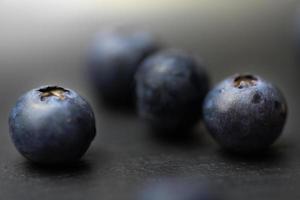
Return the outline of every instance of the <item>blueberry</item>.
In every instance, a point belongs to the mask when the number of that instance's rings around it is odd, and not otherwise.
[[[156,51],[159,47],[159,42],[155,39],[153,35],[148,32],[144,31],[112,30],[114,31],[103,31],[98,34],[92,44],[88,52],[88,67],[90,76],[93,84],[104,101],[113,104],[119,103],[120,104],[129,104],[133,102],[134,98],[134,75],[138,66],[145,57]]]
[[[287,115],[287,104],[281,92],[272,84],[258,76],[245,74],[247,75],[235,75],[228,78],[223,81],[210,91],[205,100],[203,109],[204,115],[204,121],[209,132],[218,143],[226,149],[232,151],[240,153],[249,153],[260,152],[268,147],[278,138],[281,133],[285,123]]]
[[[184,180],[173,178],[169,178],[167,179],[159,180],[159,182],[151,182],[145,185],[141,192],[138,195],[138,200],[214,200],[221,199],[221,194],[217,190],[213,191],[212,186],[208,182],[200,181],[193,180],[193,181],[188,180]]]
[[[208,91],[209,85],[207,74],[203,68],[202,65],[196,57],[180,50],[170,49],[161,51],[145,60],[139,69],[136,75],[136,85],[137,103],[138,111],[141,117],[148,121],[151,126],[159,130],[166,130],[168,133],[173,131],[189,129],[195,125],[201,117],[202,103],[205,96]]]
[[[79,160],[87,150],[95,136],[96,131],[94,114],[89,104],[80,96],[75,92],[71,90],[56,86],[44,86],[28,92],[19,99],[10,114],[9,120],[10,134],[14,144],[19,152],[28,159],[34,162],[42,164],[70,163]]]

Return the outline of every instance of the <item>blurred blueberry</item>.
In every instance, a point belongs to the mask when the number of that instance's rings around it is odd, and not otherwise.
[[[153,35],[145,31],[138,31],[120,30],[103,31],[97,34],[90,47],[88,53],[88,68],[92,83],[95,87],[104,101],[113,104],[132,104],[134,100],[134,75],[139,65],[144,58],[154,52],[159,48],[159,43]]]
[[[25,157],[34,162],[44,164],[68,163],[76,161],[82,157],[87,150],[95,136],[96,131],[94,114],[89,104],[80,96],[75,92],[71,90],[56,86],[44,86],[28,92],[19,99],[10,114],[9,123],[11,137],[18,151]]]
[[[259,152],[268,147],[278,138],[281,133],[285,123],[287,115],[287,104],[281,92],[272,84],[258,76],[252,75],[235,75],[226,79],[219,84],[212,90],[210,91],[205,100],[203,109],[204,113],[204,121],[209,132],[218,143],[226,149],[240,153],[248,153]]]
[[[165,179],[160,181],[146,184],[142,190],[142,192],[138,194],[138,200],[220,200],[221,196],[220,192],[214,189],[210,183],[202,181],[198,181],[192,180],[194,181],[183,180],[174,178]]]
[[[180,50],[170,49],[168,50],[161,51],[145,60],[139,69],[136,75],[136,83],[137,105],[140,116],[148,121],[153,127],[169,132],[180,130],[186,130],[192,128],[201,118],[202,103],[205,96],[208,91],[209,83],[207,74],[202,65],[196,57]]]

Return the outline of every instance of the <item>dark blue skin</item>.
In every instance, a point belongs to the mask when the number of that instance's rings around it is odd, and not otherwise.
[[[44,86],[30,91],[20,98],[11,112],[9,119],[10,135],[17,149],[23,156],[36,163],[45,164],[55,164],[60,163],[67,164],[79,160],[87,150],[95,136],[96,132],[94,114],[90,105],[80,96],[74,91],[55,86]]]
[[[205,96],[208,91],[209,85],[207,74],[202,65],[194,56],[180,50],[169,49],[171,50],[167,50],[161,51],[145,60],[139,69],[136,75],[136,83],[137,105],[140,116],[148,121],[151,125],[158,130],[166,131],[166,133],[171,133],[175,131],[187,130],[193,127],[198,122],[201,117],[202,106],[201,106]]]
[[[149,183],[144,187],[142,191],[138,196],[137,200],[217,200],[221,199],[221,195],[219,191],[213,191],[211,187],[208,183],[196,181],[189,181],[177,179],[173,178],[174,179],[166,179],[160,182],[156,183]]]
[[[235,75],[228,78],[216,86],[207,96],[204,103],[203,114],[206,127],[215,140],[223,147],[228,150],[238,153],[258,153],[267,148],[279,137],[283,129],[287,115],[287,104],[281,92],[272,84],[258,76],[252,75]]]
[[[143,59],[155,51],[159,48],[159,43],[149,32],[141,31],[136,31],[116,30],[114,31],[110,31],[102,32],[97,35],[88,52],[88,67],[90,76],[95,87],[104,101],[113,104],[131,104],[134,100],[134,75],[139,65]]]

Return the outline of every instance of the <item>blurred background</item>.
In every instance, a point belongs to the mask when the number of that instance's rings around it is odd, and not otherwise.
[[[298,104],[300,100],[298,84],[299,67],[296,61],[294,34],[297,7],[300,2],[295,0],[276,1],[272,0],[214,0],[162,0],[158,1],[136,0],[21,0],[0,0],[0,87],[1,91],[0,104],[1,112],[0,123],[0,193],[10,199],[22,197],[26,199],[36,199],[42,195],[44,199],[60,198],[65,199],[79,199],[83,197],[87,199],[126,199],[131,187],[148,177],[163,175],[186,174],[193,176],[208,176],[227,188],[234,188],[234,194],[237,198],[248,199],[285,199],[285,195],[295,200],[300,195],[296,188],[300,185],[299,156],[299,129],[297,125],[300,112]],[[119,25],[142,27],[156,34],[166,46],[177,47],[195,52],[205,61],[213,83],[220,81],[227,76],[240,72],[251,72],[262,76],[279,86],[287,98],[290,113],[284,133],[278,145],[279,156],[271,157],[253,161],[228,158],[215,153],[217,149],[209,139],[204,139],[195,145],[174,146],[169,144],[161,144],[147,138],[147,132],[134,114],[108,110],[99,104],[84,75],[86,48],[96,32],[106,27]],[[98,137],[86,158],[88,164],[79,170],[58,172],[36,170],[20,157],[10,142],[8,133],[7,118],[10,109],[21,94],[32,88],[51,83],[75,89],[92,103],[97,116]],[[124,192],[113,193],[113,189]]]

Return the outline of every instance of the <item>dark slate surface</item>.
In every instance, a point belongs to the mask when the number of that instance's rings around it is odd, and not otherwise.
[[[42,3],[34,0],[18,1],[1,0],[0,5],[0,112],[0,199],[117,199],[132,199],[138,187],[147,180],[167,176],[189,176],[210,179],[229,193],[233,199],[300,199],[300,145],[298,121],[300,112],[299,101],[299,68],[296,63],[292,44],[291,29],[297,1],[213,1],[182,1],[183,3],[167,0],[160,3],[151,3],[144,1],[138,6],[131,0],[126,4],[122,1],[113,1],[104,5],[99,1],[46,1]],[[251,158],[228,155],[221,151],[207,135],[203,126],[199,124],[194,136],[184,140],[170,141],[152,136],[151,132],[137,117],[134,112],[120,108],[109,108],[102,105],[95,91],[91,90],[84,75],[84,51],[87,43],[95,31],[107,24],[124,24],[142,24],[155,32],[170,46],[181,47],[198,53],[206,60],[213,84],[236,72],[251,72],[256,73],[277,84],[285,94],[289,105],[289,117],[283,135],[268,153]],[[98,134],[92,146],[82,161],[73,167],[42,168],[35,166],[28,162],[17,153],[9,138],[7,120],[10,109],[21,94],[32,88],[49,83],[59,84],[74,89],[90,101],[96,111]]]

